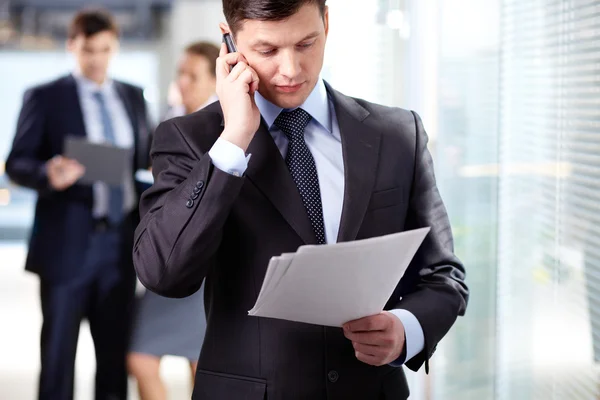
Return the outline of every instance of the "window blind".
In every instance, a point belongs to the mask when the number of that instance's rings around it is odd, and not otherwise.
[[[502,7],[500,82],[500,159],[498,285],[498,352],[496,389],[497,399],[589,399],[598,397],[600,364],[600,37],[600,1],[578,0],[504,0]]]

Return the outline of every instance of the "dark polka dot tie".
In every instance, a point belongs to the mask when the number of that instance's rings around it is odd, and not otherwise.
[[[275,121],[275,125],[286,135],[289,140],[287,155],[285,160],[292,177],[296,184],[300,193],[305,208],[307,212],[317,239],[319,244],[325,244],[325,235],[322,206],[317,170],[314,159],[304,139],[304,132],[305,128],[311,120],[311,116],[302,109],[298,108],[290,112],[282,111]]]

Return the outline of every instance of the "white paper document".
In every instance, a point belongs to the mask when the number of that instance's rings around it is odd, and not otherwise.
[[[282,319],[327,326],[340,327],[346,322],[380,313],[404,274],[408,266],[430,229],[430,227],[362,240],[325,245],[311,245],[301,246],[296,253],[287,253],[270,260],[260,293],[253,309],[249,311],[249,315]]]

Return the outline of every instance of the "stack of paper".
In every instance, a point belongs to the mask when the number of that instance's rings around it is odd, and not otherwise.
[[[429,231],[430,227],[357,241],[318,246],[314,245],[301,246],[296,253],[286,253],[271,259],[256,304],[248,315],[276,318],[327,326],[341,327],[346,322],[380,313],[402,277],[414,255]]]

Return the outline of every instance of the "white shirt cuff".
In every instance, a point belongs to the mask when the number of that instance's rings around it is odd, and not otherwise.
[[[421,325],[415,316],[407,310],[401,309],[393,309],[388,311],[398,317],[404,326],[406,345],[406,357],[404,361],[405,363],[407,362],[422,351],[424,347],[424,334]]]
[[[212,161],[213,165],[222,171],[232,175],[240,177],[244,174],[247,168],[250,155],[246,156],[241,148],[230,142],[219,137],[208,153]]]

